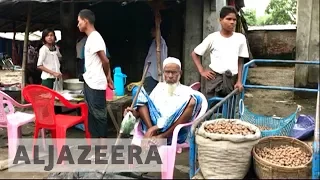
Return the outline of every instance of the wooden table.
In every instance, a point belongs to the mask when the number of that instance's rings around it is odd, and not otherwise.
[[[119,97],[115,97],[114,100],[106,100],[107,104],[107,111],[110,116],[113,123],[118,133],[119,133],[124,111],[126,107],[130,106],[132,102],[132,96],[124,95],[126,96]],[[77,104],[85,101],[83,100],[78,100],[72,99],[74,100],[68,100],[72,103],[76,103]],[[60,101],[56,100],[55,102],[55,106],[64,106]],[[79,111],[78,113],[80,113]],[[114,113],[115,112],[117,113]]]
[[[122,96],[124,97],[119,97],[114,100],[111,101],[107,100],[107,110],[112,120],[114,125],[116,127],[118,134],[120,130],[120,126],[122,122],[123,117],[123,113],[125,109],[126,108],[131,105],[132,101],[132,96]],[[114,110],[116,113],[116,115],[113,114]]]

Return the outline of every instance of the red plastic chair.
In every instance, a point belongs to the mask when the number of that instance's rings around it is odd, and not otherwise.
[[[27,85],[23,90],[23,95],[26,101],[30,102],[34,110],[35,116],[35,123],[34,140],[33,144],[35,144],[38,137],[39,129],[47,129],[51,131],[52,138],[54,138],[57,146],[57,153],[59,154],[62,148],[65,143],[66,133],[67,129],[76,125],[80,123],[83,123],[85,127],[85,136],[87,139],[89,145],[90,143],[90,134],[88,128],[88,109],[86,104],[84,103],[75,104],[71,103],[67,100],[61,95],[55,91],[44,86],[40,85]],[[81,116],[77,116],[65,115],[60,114],[56,115],[54,111],[54,103],[56,98],[66,107],[72,109],[77,108],[81,108]]]

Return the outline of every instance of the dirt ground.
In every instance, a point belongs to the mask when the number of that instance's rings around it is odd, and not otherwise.
[[[283,117],[288,115],[294,112],[299,104],[302,106],[301,114],[306,114],[310,115],[315,116],[316,102],[316,98],[305,99],[294,99],[294,93],[290,91],[267,90],[253,89],[247,89],[246,92],[246,96],[244,100],[245,103],[252,112],[264,115],[275,115]],[[250,69],[248,77],[250,84],[257,85],[263,85],[289,87],[293,87],[294,81],[294,68],[276,67],[259,67]],[[315,95],[314,97],[316,97],[316,92]]]
[[[315,116],[316,102],[316,98],[308,99],[294,99],[293,92],[283,91],[260,90],[254,89],[256,90],[246,90],[246,96],[244,102],[252,112],[264,115],[276,115],[282,117],[286,116],[294,112],[299,104],[302,106],[301,114],[305,114]],[[274,67],[258,67],[250,69],[249,78],[250,84],[263,85],[288,86],[293,86],[294,76],[294,68]],[[188,174],[189,168],[188,158],[189,154],[188,150],[184,150],[183,154],[178,154],[175,168],[175,179],[182,178],[189,178]],[[15,173],[9,172],[6,170],[0,172],[0,178],[30,178],[41,179],[47,177],[47,173]],[[7,151],[6,142],[7,144],[6,130],[0,128],[0,161],[7,158]],[[24,137],[30,137],[33,133],[33,123],[22,128]],[[75,129],[69,129],[67,136],[70,137],[84,137],[83,132]],[[0,81],[6,83],[11,82],[9,76],[13,76],[8,73],[5,75],[1,71],[0,76]],[[116,136],[113,125],[109,130],[113,137]],[[17,82],[22,78],[14,77]],[[312,139],[307,142],[311,143]]]

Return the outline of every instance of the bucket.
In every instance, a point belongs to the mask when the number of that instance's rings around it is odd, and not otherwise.
[[[109,100],[113,100],[114,94],[114,92],[111,88],[107,87],[106,92],[106,99]]]

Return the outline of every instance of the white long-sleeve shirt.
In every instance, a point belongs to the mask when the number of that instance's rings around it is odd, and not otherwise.
[[[146,76],[147,77],[151,76],[153,79],[158,81],[157,63],[157,58],[156,53],[157,55],[156,48],[156,43],[155,38],[152,42],[152,44],[150,45],[148,54],[145,60],[144,68],[149,60],[151,63],[148,72]],[[162,64],[165,58],[166,59],[168,56],[168,49],[165,41],[161,36],[161,41],[160,45],[161,63]]]
[[[59,50],[59,48],[56,48],[56,51],[50,51],[48,47],[45,45],[44,45],[40,48],[39,52],[39,56],[38,59],[37,66],[41,66],[41,65],[48,69],[49,69],[52,71],[61,73],[60,68],[60,63],[59,58],[63,57],[62,56]],[[55,78],[54,76],[42,70],[41,79]]]
[[[186,102],[190,99],[192,94],[193,94],[193,89],[188,86],[179,83],[174,92],[172,96],[169,96],[167,92],[166,83],[164,82],[159,82],[155,88],[153,90],[149,96],[159,112],[161,113],[162,117],[157,120],[157,125],[159,128],[163,128],[168,118],[178,111],[178,109]]]

